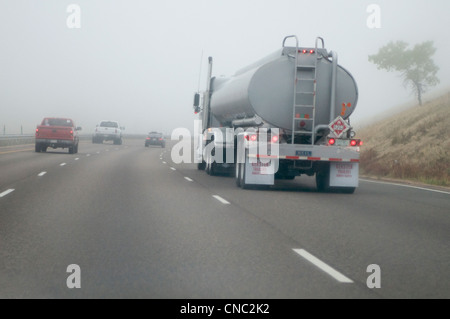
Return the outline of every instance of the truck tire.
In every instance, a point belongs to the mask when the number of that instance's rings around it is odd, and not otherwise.
[[[328,168],[326,168],[320,171],[316,172],[316,186],[318,191],[321,192],[327,192],[330,190],[329,181],[329,165]]]
[[[48,147],[49,146],[41,146],[41,152],[46,152]]]
[[[240,171],[240,187],[243,189],[249,189],[251,185],[246,183],[245,181],[246,175],[246,164],[244,163],[240,163],[242,164],[238,164],[241,166]]]
[[[41,153],[41,145],[38,143],[36,143],[35,146],[35,152],[39,153],[40,151]]]
[[[71,146],[68,148],[69,154],[74,154],[74,147],[76,146]]]
[[[235,161],[235,179],[237,187],[241,187],[241,165]]]
[[[206,166],[206,162],[202,160],[202,162],[197,164],[197,169],[200,170],[205,170]]]
[[[78,153],[78,149],[79,145],[78,142],[74,148],[74,153],[77,154]]]

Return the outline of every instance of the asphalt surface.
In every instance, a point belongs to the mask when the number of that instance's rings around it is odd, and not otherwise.
[[[313,178],[301,177],[293,181],[281,181],[270,189],[242,190],[236,187],[233,177],[221,176],[213,177],[197,170],[195,164],[174,164],[171,160],[170,148],[144,147],[144,140],[125,140],[123,145],[81,143],[79,154],[69,155],[66,150],[52,150],[47,153],[35,153],[33,145],[0,147],[0,298],[231,298],[235,299],[260,298],[278,299],[323,298],[450,298],[450,193],[362,180],[354,195],[317,193]],[[81,289],[67,288],[67,266],[77,264],[81,270]],[[376,264],[381,268],[381,288],[367,288],[368,266]]]

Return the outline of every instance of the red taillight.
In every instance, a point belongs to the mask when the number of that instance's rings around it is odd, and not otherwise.
[[[329,145],[334,145],[336,142],[337,141],[333,138],[330,138],[328,141]]]
[[[253,141],[253,142],[257,140],[257,135],[255,134],[251,134],[253,135],[245,135],[244,138],[248,141]]]
[[[310,50],[310,54],[312,54],[316,52],[314,50]]]
[[[150,140],[149,136],[148,138],[147,136],[146,140]]]
[[[272,143],[277,143],[279,141],[279,137],[276,135],[272,137]]]
[[[70,132],[71,136],[73,134],[73,130],[71,130]]]
[[[164,138],[159,138],[160,141],[164,140],[162,139]]]
[[[363,145],[363,141],[359,141],[359,146],[362,146]]]
[[[307,53],[307,50],[303,49],[305,50],[302,50],[302,53],[305,54]]]
[[[38,127],[37,129],[36,127],[36,133],[40,132],[39,131]]]
[[[357,146],[358,142],[355,140],[351,140],[350,145],[353,146]]]

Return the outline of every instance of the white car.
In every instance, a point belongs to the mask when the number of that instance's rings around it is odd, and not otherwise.
[[[120,126],[119,122],[115,121],[101,121],[96,127],[95,132],[92,138],[92,143],[97,143],[101,144],[104,141],[114,141],[114,145],[122,145],[122,131],[125,128]]]

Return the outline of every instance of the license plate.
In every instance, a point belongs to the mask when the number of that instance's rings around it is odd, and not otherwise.
[[[337,139],[335,145],[338,146],[348,146],[350,145],[350,141],[348,140]]]
[[[52,140],[49,142],[53,143],[57,143],[59,141],[55,140]]]

